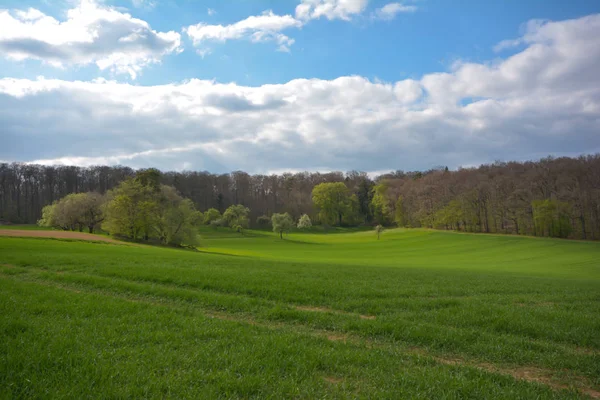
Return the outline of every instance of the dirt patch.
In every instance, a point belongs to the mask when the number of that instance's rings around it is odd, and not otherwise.
[[[429,353],[424,349],[416,347],[412,347],[406,350],[409,353],[425,357],[432,359],[438,363],[452,366],[471,367],[483,370],[487,372],[508,375],[516,379],[543,384],[555,390],[565,390],[574,389],[594,399],[600,399],[600,391],[591,388],[593,385],[586,378],[573,376],[569,378],[570,385],[558,382],[551,371],[533,367],[518,366],[511,368],[501,367],[489,363],[473,362],[458,358],[448,358],[436,356]]]
[[[527,367],[503,368],[487,363],[470,363],[464,360],[451,358],[444,358],[433,356],[429,356],[439,363],[447,365],[458,366],[464,366],[477,368],[488,372],[509,375],[516,379],[539,383],[546,385],[555,390],[565,390],[574,389],[594,399],[600,399],[600,392],[590,388],[588,383],[585,378],[571,378],[571,386],[557,382],[553,377],[551,371],[548,371],[533,367]],[[419,351],[413,351],[421,355],[426,355],[426,353]]]
[[[346,342],[348,338],[346,335],[338,334],[328,334],[327,337],[328,340],[333,341],[341,341]]]
[[[295,306],[294,308],[300,311],[323,312],[321,313],[334,313],[339,312],[335,310],[327,308],[322,307],[302,306]]]
[[[556,390],[565,390],[574,389],[591,397],[591,398],[598,399],[600,398],[600,392],[590,388],[587,382],[583,382],[580,380],[572,380],[572,386],[571,386],[554,381],[548,372],[541,369],[530,367],[520,367],[512,369],[498,369],[491,365],[484,364],[482,365],[475,365],[479,368],[481,368],[491,372],[496,372],[510,375],[516,379],[532,382],[537,382],[548,386]]]
[[[326,376],[322,378],[327,382],[333,384],[338,384],[343,382],[343,379],[341,378],[329,376]]]
[[[357,316],[362,319],[369,320],[375,320],[377,316],[367,315],[363,315],[344,311],[332,309],[324,307],[306,306],[294,306],[295,309],[301,311],[317,312],[326,313],[331,313],[343,315],[350,315]]]
[[[376,316],[368,315],[360,315],[358,316],[362,319],[369,320],[375,320],[376,318]]]
[[[123,244],[123,243],[108,237],[86,233],[81,232],[61,231],[51,231],[29,230],[14,230],[0,229],[0,236],[23,237],[49,238],[68,239],[92,241],[99,241],[113,243]]]

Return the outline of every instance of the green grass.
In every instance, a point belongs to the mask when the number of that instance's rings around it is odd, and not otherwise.
[[[600,390],[600,243],[504,236],[459,234],[422,230],[389,230],[378,240],[372,231],[329,234],[293,233],[282,240],[267,231],[249,231],[244,235],[206,227],[199,252],[141,246],[0,237],[0,398],[138,397],[167,398],[462,398],[581,398]]]

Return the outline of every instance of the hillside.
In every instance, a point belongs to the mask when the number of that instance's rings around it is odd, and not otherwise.
[[[291,234],[281,241],[271,232],[250,231],[243,235],[208,228],[203,231],[200,252],[124,244],[33,238],[0,237],[0,394],[10,397],[77,396],[209,398],[222,397],[264,398],[369,397],[452,398],[576,398],[600,396],[600,320],[600,245],[592,242],[439,232],[426,230],[388,230],[378,241],[373,232]]]

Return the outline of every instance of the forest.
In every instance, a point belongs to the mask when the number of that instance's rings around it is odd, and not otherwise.
[[[190,207],[204,213],[213,208],[222,214],[231,206],[242,205],[249,210],[247,225],[255,228],[275,214],[287,213],[296,221],[305,214],[316,224],[349,226],[372,225],[431,228],[472,232],[513,234],[595,240],[600,239],[600,154],[569,158],[544,158],[536,161],[516,162],[497,162],[476,167],[451,170],[443,166],[424,171],[397,171],[372,178],[365,172],[297,173],[254,175],[239,171],[226,174],[214,174],[204,171],[163,172],[159,174],[159,184],[175,188],[178,196],[191,200]],[[42,218],[42,209],[70,194],[91,192],[103,196],[140,172],[126,166],[97,166],[89,167],[36,165],[19,163],[1,163],[0,168],[0,223],[35,223]]]

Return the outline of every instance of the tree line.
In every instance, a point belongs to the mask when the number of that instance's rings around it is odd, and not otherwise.
[[[353,226],[364,224],[388,226],[423,227],[474,232],[520,234],[598,240],[600,236],[600,154],[574,158],[545,158],[537,161],[517,162],[500,162],[452,171],[440,166],[427,171],[398,171],[372,178],[363,172],[302,173],[274,175],[252,175],[239,171],[228,174],[214,174],[196,171],[166,172],[155,175],[157,184],[172,188],[172,193],[190,201],[189,205],[202,212],[202,223],[233,227],[237,230],[272,225],[272,215],[287,213],[294,222],[305,214],[316,224]],[[72,194],[93,192],[98,196],[106,196],[125,181],[135,181],[136,171],[127,167],[95,167],[49,166],[2,163],[0,167],[0,221],[16,223],[34,223],[40,219],[43,207]],[[227,213],[231,206],[243,207],[247,212],[235,208]]]
[[[102,229],[114,236],[135,240],[152,241],[167,245],[198,246],[198,229],[201,224],[210,225],[215,229],[226,227],[243,234],[249,226],[250,209],[240,204],[229,206],[222,215],[216,208],[210,208],[204,213],[196,210],[193,202],[180,196],[174,187],[160,184],[161,172],[155,169],[139,170],[134,178],[128,178],[103,195],[96,192],[73,193],[44,207],[38,225],[58,229],[93,233]],[[256,222],[263,227],[270,227],[283,238],[283,233],[289,232],[295,225],[298,229],[307,229],[313,225],[308,214],[302,215],[296,225],[291,215],[287,213],[275,213],[270,217],[261,215]]]

